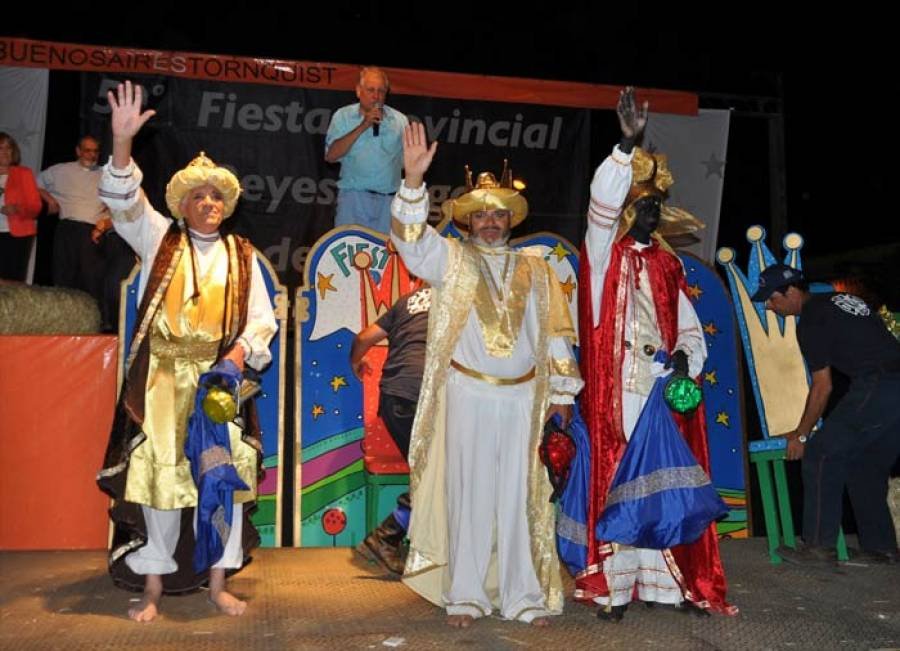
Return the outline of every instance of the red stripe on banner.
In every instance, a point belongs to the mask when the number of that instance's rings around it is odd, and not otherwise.
[[[617,86],[546,80],[401,69],[385,68],[391,79],[391,88],[394,93],[437,97],[558,106],[593,109],[615,109],[622,86]],[[696,115],[698,111],[698,98],[696,94],[685,92],[637,88],[635,97],[639,103],[648,100],[653,112],[691,115]]]
[[[155,74],[187,78],[336,90],[354,90],[358,79],[359,66],[353,65],[298,61],[61,43],[18,38],[0,38],[0,65],[79,71],[104,72],[122,74]],[[416,70],[397,68],[384,68],[391,78],[392,91],[397,94],[432,97],[546,105],[593,109],[615,109],[621,86]],[[699,98],[693,93],[652,89],[636,89],[638,102],[648,100],[654,112],[690,115],[697,115]]]

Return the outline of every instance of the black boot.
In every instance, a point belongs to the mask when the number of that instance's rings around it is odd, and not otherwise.
[[[613,606],[608,609],[604,606],[601,606],[598,610],[597,617],[602,620],[617,623],[621,622],[627,609],[628,604],[617,606]]]
[[[692,602],[685,601],[676,607],[676,611],[686,615],[693,615],[702,618],[711,616],[707,609],[701,608]]]
[[[391,514],[356,547],[356,551],[365,557],[378,563],[393,574],[402,575],[405,563],[402,547],[405,531]]]
[[[412,509],[411,508],[411,503],[410,496],[408,492],[407,492],[398,496],[397,500],[397,504],[399,507],[403,507],[408,510]]]

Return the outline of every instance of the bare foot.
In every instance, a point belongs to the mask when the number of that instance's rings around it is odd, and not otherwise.
[[[131,620],[138,622],[149,622],[156,618],[159,612],[159,604],[162,594],[162,583],[160,575],[146,575],[144,592],[140,601],[128,610],[128,615]]]
[[[533,626],[542,628],[545,627],[549,627],[551,623],[549,617],[536,617],[529,623]]]
[[[470,615],[448,615],[446,621],[449,626],[456,628],[468,628],[474,623],[475,619]]]
[[[245,601],[240,600],[230,593],[224,590],[214,593],[210,591],[209,601],[217,607],[221,613],[231,616],[238,616],[243,614],[247,605]]]
[[[218,610],[224,614],[231,616],[238,616],[243,614],[246,609],[247,604],[230,593],[225,590],[225,569],[215,568],[210,570],[209,592],[209,601],[218,608]]]

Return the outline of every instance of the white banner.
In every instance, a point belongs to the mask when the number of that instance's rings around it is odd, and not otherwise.
[[[714,262],[725,173],[730,115],[729,110],[701,109],[696,117],[651,113],[644,139],[644,147],[649,150],[667,155],[675,183],[669,191],[671,204],[689,211],[707,226],[699,232],[700,242],[684,248],[710,264]]]
[[[43,151],[49,79],[49,70],[41,69],[0,66],[0,125],[0,130],[9,133],[16,141],[21,151],[21,164],[31,169],[37,175],[41,169]]]

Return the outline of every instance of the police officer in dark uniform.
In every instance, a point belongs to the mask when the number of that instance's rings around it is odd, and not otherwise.
[[[891,469],[900,453],[900,343],[890,334],[881,318],[861,298],[847,293],[812,294],[800,270],[779,263],[766,268],[760,276],[758,291],[751,298],[782,316],[798,315],[797,339],[813,381],[798,428],[787,434],[787,459],[801,459],[804,490],[803,538],[805,544],[797,549],[783,548],[778,551],[786,561],[804,564],[829,564],[836,561],[835,548],[841,520],[843,490],[846,485],[856,517],[861,553],[858,560],[893,564],[898,562],[897,539],[887,503],[888,483]],[[832,389],[832,367],[850,378],[850,388],[825,420],[821,429],[814,433],[813,428],[822,416]]]

